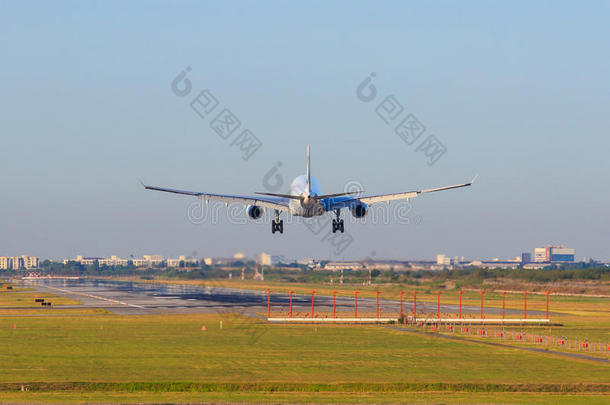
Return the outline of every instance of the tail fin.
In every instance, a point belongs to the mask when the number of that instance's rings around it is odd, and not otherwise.
[[[307,177],[307,195],[311,197],[311,177],[310,158],[310,145],[307,145],[307,173],[306,171]]]

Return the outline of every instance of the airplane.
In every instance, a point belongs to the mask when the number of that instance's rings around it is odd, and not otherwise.
[[[346,192],[331,194],[323,194],[319,182],[311,174],[310,148],[308,144],[307,149],[307,165],[306,174],[296,177],[291,184],[289,194],[283,194],[263,192],[255,192],[256,196],[247,196],[209,193],[194,191],[188,191],[147,185],[141,182],[144,189],[164,192],[194,196],[208,200],[222,201],[226,203],[241,203],[245,205],[247,214],[253,220],[259,219],[264,213],[265,209],[273,209],[276,217],[271,223],[272,234],[283,233],[283,222],[280,218],[280,213],[286,212],[294,216],[299,216],[308,218],[323,215],[328,212],[334,212],[337,218],[332,220],[332,232],[344,232],[344,220],[340,218],[340,211],[344,208],[349,209],[355,218],[362,218],[366,216],[370,205],[377,203],[398,200],[408,200],[421,194],[446,190],[470,186],[475,182],[476,176],[470,182],[443,187],[387,194],[367,196],[353,196],[363,191]]]

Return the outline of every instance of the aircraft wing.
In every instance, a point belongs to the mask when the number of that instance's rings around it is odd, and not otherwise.
[[[154,186],[150,186],[142,183],[143,187],[148,190],[160,191],[170,193],[194,196],[207,200],[212,200],[221,201],[227,203],[237,203],[249,205],[255,205],[280,211],[289,211],[289,199],[278,197],[246,196],[223,194],[206,193],[202,192],[181,190],[169,188],[165,188]]]
[[[446,190],[470,186],[472,185],[475,179],[467,183],[453,185],[449,186],[427,189],[395,193],[370,196],[366,196],[355,198],[351,198],[329,199],[325,205],[327,211],[347,207],[353,207],[359,203],[363,203],[369,205],[381,202],[387,202],[404,199],[408,201],[410,199],[416,197],[421,194]]]

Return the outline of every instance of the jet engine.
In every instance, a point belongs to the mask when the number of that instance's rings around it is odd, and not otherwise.
[[[254,205],[248,205],[246,210],[248,214],[248,216],[252,219],[258,219],[262,216],[264,212],[264,208]]]
[[[352,215],[356,218],[362,218],[366,216],[368,212],[368,206],[362,203],[359,203],[359,204],[352,207],[351,210]]]

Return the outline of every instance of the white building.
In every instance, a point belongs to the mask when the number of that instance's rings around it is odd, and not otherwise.
[[[143,255],[143,259],[133,259],[132,262],[135,267],[149,267],[149,268],[154,266],[163,265],[164,261],[164,257],[160,255]]]
[[[544,262],[575,262],[575,249],[571,248],[567,248],[564,246],[556,246],[548,245],[544,247],[535,248],[534,253],[534,261],[539,263]]]
[[[447,266],[451,265],[451,258],[443,254],[438,254],[436,259],[437,265]]]
[[[164,260],[163,256],[159,255],[143,255],[143,258],[148,261],[150,265],[157,265],[162,264]]]
[[[24,263],[25,268],[28,269],[35,269],[39,267],[39,257],[31,256],[22,256]]]
[[[124,259],[113,255],[109,258],[104,258],[99,260],[98,262],[101,267],[101,265],[112,266],[127,266],[129,261],[128,259]]]
[[[329,271],[350,270],[361,270],[365,268],[364,264],[362,262],[350,261],[335,261],[333,262],[329,262],[325,264],[324,269]]]
[[[271,256],[272,255],[262,252],[260,255],[260,259],[259,261],[261,265],[271,266],[272,265]]]
[[[23,255],[22,256],[4,257],[0,257],[0,270],[12,270],[31,269],[35,269],[39,267],[39,257]]]
[[[535,248],[534,251],[534,262],[538,262],[538,263],[542,262],[546,262],[550,261],[550,255],[551,254],[547,255],[547,248],[542,247],[544,248]]]
[[[16,256],[11,258],[12,264],[12,269],[15,270],[20,270],[25,268],[24,261],[22,257]]]
[[[83,265],[92,265],[96,262],[100,263],[99,262],[99,261],[104,259],[100,257],[84,257],[80,255],[77,255],[75,259],[65,259],[62,263],[66,264],[69,262],[76,262]]]
[[[184,265],[190,264],[197,263],[197,259],[192,258],[188,258],[184,255],[181,255],[177,258],[171,258],[167,259],[167,266],[176,268],[180,267],[181,262]]]
[[[289,259],[281,255],[272,255],[262,252],[259,257],[259,263],[262,265],[271,266],[292,264],[297,262],[293,259]]]

